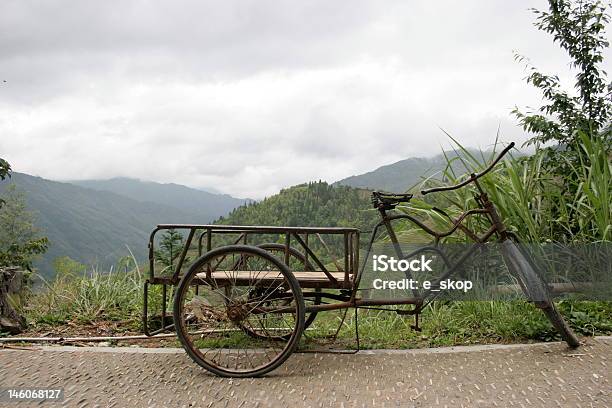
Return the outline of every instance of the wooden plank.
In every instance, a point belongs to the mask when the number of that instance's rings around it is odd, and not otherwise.
[[[230,270],[226,271],[216,271],[212,273],[212,277],[216,279],[229,280],[238,280],[242,281],[257,280],[277,280],[281,279],[281,273],[277,271],[235,271]],[[329,280],[325,273],[320,271],[297,271],[292,272],[299,282],[324,282]],[[345,276],[345,272],[327,272],[332,274],[337,281],[344,281]],[[198,273],[197,278],[206,279],[206,273]]]

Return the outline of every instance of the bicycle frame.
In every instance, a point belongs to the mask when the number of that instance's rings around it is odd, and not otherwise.
[[[388,215],[386,208],[378,208],[381,218],[374,228],[366,252],[365,260],[356,281],[356,285],[358,286],[379,229],[384,226],[396,253],[397,259],[409,259],[422,252],[433,251],[438,253],[449,268],[446,272],[432,283],[433,287],[454,274],[474,252],[481,248],[495,234],[500,241],[506,239],[508,235],[506,228],[501,220],[495,207],[476,179],[473,180],[480,194],[475,197],[479,207],[463,212],[458,218],[453,219],[440,209],[433,209],[450,219],[452,225],[448,231],[436,231],[426,225],[414,216],[407,214]],[[393,226],[393,221],[406,219],[434,238],[434,245],[421,248],[408,254],[404,254]],[[475,243],[452,266],[438,246],[441,239],[449,236],[458,230],[463,232]],[[480,236],[475,232],[466,227],[463,223],[467,218],[476,215],[486,215],[492,226]],[[418,313],[426,305],[425,300],[431,301],[430,296],[435,298],[435,293],[430,289],[420,294],[413,288],[413,295],[421,297],[424,303],[416,305],[414,313]],[[406,272],[407,278],[412,279],[410,272]]]
[[[425,251],[433,251],[438,253],[449,268],[445,273],[431,284],[434,288],[442,281],[448,278],[456,272],[475,251],[479,249],[495,234],[500,242],[508,238],[509,234],[494,205],[490,200],[478,181],[479,178],[491,171],[504,155],[514,147],[514,143],[510,143],[489,165],[484,171],[478,174],[472,173],[468,179],[454,186],[434,188],[422,191],[423,195],[434,192],[455,190],[473,182],[479,193],[474,197],[478,207],[464,212],[456,219],[451,218],[447,213],[434,207],[433,210],[446,217],[451,221],[451,228],[446,231],[435,231],[416,218],[408,214],[389,215],[387,211],[394,208],[399,202],[409,201],[412,196],[408,194],[395,195],[384,197],[379,193],[373,193],[374,197],[380,197],[378,201],[374,200],[374,205],[378,209],[381,219],[373,229],[362,266],[356,279],[355,287],[358,287],[379,229],[384,226],[393,246],[398,259],[407,259]],[[434,237],[434,246],[421,248],[408,254],[403,253],[392,222],[403,219],[407,220],[429,235]],[[441,239],[449,236],[458,230],[462,231],[475,243],[452,266],[438,246]],[[418,315],[423,308],[434,299],[439,292],[428,289],[421,293],[414,289],[411,291],[417,300],[414,309],[402,313]],[[462,224],[468,217],[475,215],[483,215],[487,217],[491,225],[489,229],[480,236]],[[401,304],[409,299],[397,299],[395,304]],[[412,279],[411,273],[406,271],[406,278]],[[393,201],[397,196],[397,200]]]

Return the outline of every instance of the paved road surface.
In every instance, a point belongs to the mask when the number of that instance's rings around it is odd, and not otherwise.
[[[354,355],[294,354],[281,368],[262,379],[224,379],[213,377],[193,363],[184,353],[173,350],[141,352],[137,349],[90,351],[47,351],[0,350],[0,387],[64,387],[66,396],[64,406],[167,407],[249,407],[253,406],[306,407],[428,407],[432,406],[465,407],[612,407],[612,338],[588,339],[588,344],[575,351],[566,349],[561,343],[488,349],[463,348],[433,352],[373,352]],[[0,402],[4,406],[24,406],[28,404]],[[43,406],[60,405],[46,402]]]

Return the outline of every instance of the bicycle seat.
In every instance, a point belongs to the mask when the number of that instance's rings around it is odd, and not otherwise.
[[[372,202],[374,208],[388,210],[393,209],[399,204],[403,202],[409,202],[412,198],[414,194],[404,193],[387,193],[378,191],[374,191],[371,198]]]

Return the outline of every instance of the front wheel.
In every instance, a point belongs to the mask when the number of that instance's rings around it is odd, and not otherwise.
[[[178,337],[190,357],[197,363],[216,375],[230,377],[253,377],[265,374],[281,365],[295,349],[304,328],[305,307],[302,292],[296,279],[286,265],[265,250],[257,247],[244,245],[231,245],[218,248],[208,252],[194,263],[180,281],[174,299],[174,320]],[[256,338],[246,333],[243,327],[249,327],[249,331],[267,334]]]
[[[549,290],[546,284],[536,271],[536,266],[531,260],[528,254],[517,245],[517,243],[510,239],[506,239],[501,244],[502,254],[505,262],[511,274],[517,278],[521,287],[528,299],[541,309],[564,340],[570,347],[575,348],[581,344],[578,339],[556,308],[550,297]]]

